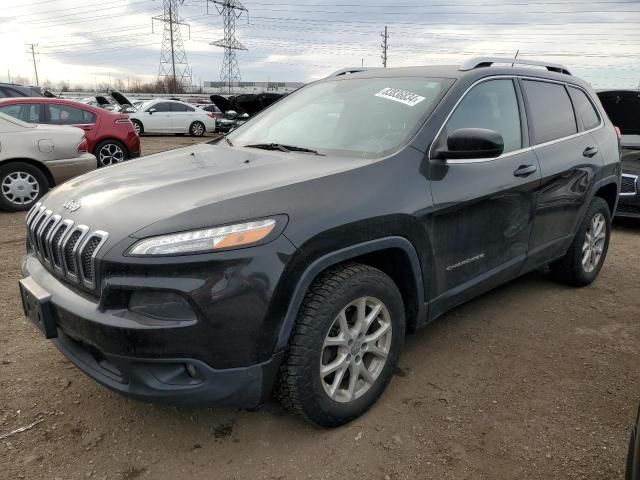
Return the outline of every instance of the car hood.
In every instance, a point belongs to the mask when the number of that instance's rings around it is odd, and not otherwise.
[[[362,166],[371,160],[317,156],[303,153],[272,152],[248,148],[233,148],[221,145],[200,144],[138,159],[85,174],[59,186],[42,199],[42,204],[56,213],[93,229],[106,230],[116,240],[127,236],[142,237],[152,234],[217,225],[231,221],[239,221],[266,215],[287,213],[287,205],[272,204],[267,207],[258,202],[246,201],[241,203],[252,207],[236,207],[233,199],[243,197],[250,200],[251,195],[280,188]],[[72,199],[81,207],[72,212],[63,206]],[[161,225],[157,228],[145,228],[157,223]]]

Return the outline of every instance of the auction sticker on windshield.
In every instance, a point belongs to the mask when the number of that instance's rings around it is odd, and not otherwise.
[[[417,94],[407,91],[395,88],[388,87],[383,89],[379,92],[374,95],[377,97],[384,98],[390,100],[396,101],[412,107],[421,102],[427,98]]]

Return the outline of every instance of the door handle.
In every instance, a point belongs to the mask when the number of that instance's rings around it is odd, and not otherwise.
[[[517,168],[514,172],[514,176],[521,177],[526,177],[532,174],[537,171],[537,166],[533,165],[521,165],[521,166]]]
[[[591,158],[591,157],[595,156],[598,152],[598,148],[596,147],[587,147],[583,152],[583,156]]]

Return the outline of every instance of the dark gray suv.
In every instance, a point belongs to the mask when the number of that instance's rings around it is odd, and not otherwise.
[[[619,193],[621,171],[617,135],[590,86],[558,65],[483,57],[458,66],[381,69],[332,76],[305,86],[269,107],[215,144],[202,144],[147,157],[81,176],[49,192],[27,216],[28,252],[23,261],[20,288],[27,315],[79,369],[111,389],[139,399],[172,403],[230,404],[253,408],[274,392],[288,408],[325,427],[343,424],[362,414],[379,398],[395,371],[406,333],[423,326],[457,305],[536,268],[549,264],[555,277],[574,286],[587,286],[597,277],[607,253],[611,219]]]

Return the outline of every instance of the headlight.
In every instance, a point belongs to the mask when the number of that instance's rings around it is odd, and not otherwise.
[[[165,255],[193,253],[203,253],[215,250],[232,248],[254,244],[262,240],[272,232],[277,222],[273,218],[226,226],[178,233],[153,237],[139,241],[130,251],[129,255]]]

